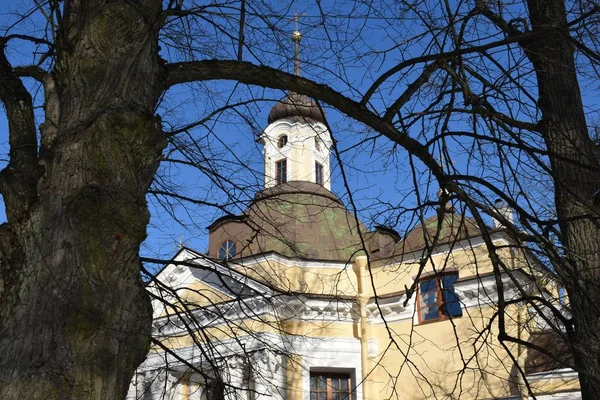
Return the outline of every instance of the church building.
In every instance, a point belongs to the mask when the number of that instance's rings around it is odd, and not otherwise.
[[[517,249],[498,222],[485,238],[475,221],[457,210],[453,204],[441,204],[437,213],[419,223],[403,237],[389,227],[367,228],[331,190],[331,152],[333,144],[323,110],[306,96],[290,93],[270,110],[267,126],[257,139],[264,148],[264,185],[241,215],[226,215],[210,224],[207,254],[183,247],[147,286],[154,299],[153,347],[132,381],[128,399],[159,400],[239,400],[516,399],[580,399],[577,374],[544,354],[531,351],[514,341],[499,341],[500,334],[536,343],[541,347],[554,343],[542,311],[512,300],[528,295],[552,296],[554,288],[543,265],[529,254]],[[490,260],[489,243],[507,268],[498,271]],[[504,318],[498,318],[499,299],[503,300]]]

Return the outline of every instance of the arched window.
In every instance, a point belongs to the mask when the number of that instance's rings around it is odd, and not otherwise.
[[[218,251],[218,259],[220,260],[227,261],[231,259],[235,256],[236,252],[236,247],[235,243],[231,240],[226,240],[228,241],[223,242],[220,247]]]
[[[281,135],[278,139],[277,144],[278,148],[282,148],[287,145],[288,141],[288,139],[287,135]]]

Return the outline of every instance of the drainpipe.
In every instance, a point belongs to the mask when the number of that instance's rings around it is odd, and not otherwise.
[[[523,340],[523,333],[525,329],[524,323],[525,324],[527,320],[526,315],[524,318],[523,314],[527,312],[527,308],[524,307],[523,309],[517,309],[517,319],[518,339]],[[516,382],[518,386],[519,394],[521,400],[525,400],[529,398],[525,380],[524,379],[520,372],[517,371]],[[517,362],[520,368],[524,371],[525,369],[525,365],[527,350],[524,346],[519,343],[517,346]]]
[[[526,325],[528,320],[527,315],[527,308],[523,307],[522,309],[517,309],[517,336],[519,340],[523,340],[524,333],[526,332]],[[527,400],[529,396],[524,378],[518,370],[515,379],[519,394],[521,400]],[[519,343],[517,346],[517,363],[524,372],[527,353],[527,349]],[[517,250],[513,247],[509,247],[510,255],[510,259],[511,271],[515,271],[517,267]],[[509,207],[505,207],[504,212],[507,219],[512,223],[514,222],[514,217],[512,211]],[[496,204],[498,204],[498,200],[496,200]]]
[[[353,269],[357,277],[358,288],[357,299],[360,311],[360,328],[359,335],[361,347],[361,362],[363,393],[363,399],[367,399],[371,398],[371,387],[368,375],[370,368],[368,356],[368,332],[366,311],[366,307],[369,297],[366,293],[367,283],[367,274],[368,258],[364,255],[359,255],[354,258]]]

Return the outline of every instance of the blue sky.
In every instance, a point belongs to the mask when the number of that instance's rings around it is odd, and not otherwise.
[[[302,75],[326,84],[357,100],[381,73],[398,63],[431,51],[437,46],[446,50],[453,49],[443,11],[435,8],[435,2],[421,4],[423,12],[431,13],[432,18],[425,20],[409,9],[402,8],[399,2],[332,1],[249,2],[259,10],[250,8],[247,22],[245,60],[268,65],[292,72],[293,47],[290,35],[294,28],[293,19],[294,11],[298,10],[302,34]],[[200,127],[176,136],[179,143],[196,142],[194,155],[211,161],[200,164],[224,175],[226,179],[211,181],[209,172],[164,162],[157,182],[180,194],[210,203],[217,203],[220,207],[180,205],[172,202],[166,209],[150,195],[152,218],[142,252],[147,255],[166,257],[174,254],[180,242],[203,252],[207,246],[207,233],[204,228],[225,212],[240,213],[256,191],[262,188],[262,161],[261,146],[255,142],[256,133],[265,128],[269,109],[286,93],[225,82],[209,82],[175,87],[167,93],[157,112],[162,117],[167,132],[198,120],[224,105],[256,99],[258,101],[219,115]],[[403,207],[410,208],[416,203],[410,161],[407,152],[328,107],[327,114],[360,215],[366,224],[384,223],[404,232],[413,214],[401,212]],[[237,43],[231,37],[237,30],[235,9],[213,8],[212,21],[225,28],[221,32],[206,24],[186,26],[194,41],[194,49],[188,52],[171,50],[174,39],[162,42],[162,56],[169,61],[212,58],[234,59],[237,52]],[[453,165],[462,172],[475,174],[489,181],[497,179],[500,163],[492,147],[478,147],[472,140],[448,138],[446,144]],[[391,78],[372,99],[371,106],[380,110],[400,93],[421,72],[422,63]],[[581,84],[590,124],[598,118],[597,81],[582,73]],[[440,126],[440,121],[425,117],[406,131],[424,143]],[[8,0],[7,6],[0,13],[0,26],[8,26],[17,17],[10,11],[20,12],[30,6],[30,0]],[[415,178],[426,197],[433,199],[438,188],[421,165],[415,161]],[[39,34],[46,27],[38,12],[9,32]],[[15,64],[31,63],[31,47],[23,41],[9,47],[9,56]],[[523,182],[534,198],[541,202],[548,193],[547,179],[536,177]],[[434,78],[429,89],[419,99],[408,103],[405,112],[424,111],[434,95],[437,82]],[[341,179],[339,163],[333,158],[332,190],[348,204],[349,200]],[[4,114],[0,113],[0,163],[6,163],[7,123]],[[467,114],[447,121],[452,130],[469,130],[474,126]],[[507,106],[516,117],[526,120],[536,120],[532,106]],[[468,34],[473,43],[484,43],[499,39],[483,29]],[[502,76],[485,61],[472,59],[475,68],[491,68],[489,78],[502,83]],[[493,56],[510,70],[519,60],[507,52]],[[517,70],[510,72],[535,93],[531,71],[523,76]],[[165,157],[181,159],[182,154],[170,147]],[[423,36],[427,24],[439,33],[436,37]],[[468,3],[450,2],[455,9],[468,7]],[[524,178],[530,169],[521,162],[520,167]],[[37,105],[43,102],[40,93],[36,92]],[[514,163],[520,156],[514,153],[509,157]],[[516,6],[510,12],[518,14],[521,10]],[[431,152],[438,155],[440,147],[434,147]],[[275,28],[266,29],[265,20]],[[318,5],[327,17],[322,19]],[[540,138],[527,137],[532,143]]]

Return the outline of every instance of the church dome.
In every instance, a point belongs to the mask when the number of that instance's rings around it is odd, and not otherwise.
[[[211,252],[216,254],[216,244],[221,242],[228,237],[234,237],[239,244],[236,258],[256,255],[268,252],[275,252],[288,257],[296,257],[306,259],[340,261],[350,261],[361,247],[361,238],[359,231],[366,235],[367,230],[345,207],[335,194],[315,183],[304,181],[292,181],[263,190],[256,194],[255,198],[246,211],[244,221],[221,221],[210,226],[211,240],[215,245]]]
[[[314,121],[324,123],[325,121],[325,116],[321,109],[311,100],[307,96],[298,94],[294,92],[290,92],[285,98],[277,103],[270,111],[268,118],[268,123],[270,124],[278,120],[285,119],[290,119],[295,122],[301,122]]]
[[[476,221],[472,218],[463,215],[452,208],[448,208],[445,212],[440,222],[437,215],[424,219],[423,224],[419,224],[408,233],[406,237],[397,244],[395,254],[401,254],[423,249],[432,245],[439,226],[440,231],[437,240],[437,245],[450,244],[463,240],[481,236],[481,231]]]

